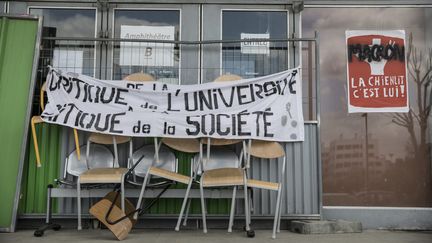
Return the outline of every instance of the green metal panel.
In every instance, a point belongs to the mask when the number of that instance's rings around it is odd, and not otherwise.
[[[0,137],[2,141],[0,148],[0,193],[1,197],[0,218],[0,228],[5,228],[9,231],[14,231],[15,215],[16,211],[16,200],[17,185],[20,185],[20,173],[22,154],[23,138],[27,133],[27,122],[29,97],[32,81],[32,73],[35,50],[35,45],[38,32],[38,19],[27,19],[7,17],[1,17],[0,22],[0,109],[1,113],[0,118]]]
[[[35,126],[41,155],[41,167],[36,167],[36,160],[34,146],[31,144],[28,149],[28,157],[26,158],[23,175],[23,180],[21,190],[21,196],[18,214],[45,213],[46,211],[47,197],[47,184],[53,184],[55,178],[59,178],[60,159],[61,143],[61,127],[44,123]],[[52,209],[55,214],[57,210],[57,200],[53,199]]]

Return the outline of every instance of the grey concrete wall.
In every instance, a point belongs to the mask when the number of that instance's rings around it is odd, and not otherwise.
[[[341,219],[353,221],[361,221],[364,229],[393,229],[416,230],[432,230],[432,208],[403,208],[381,207],[332,207],[328,206],[323,208],[322,213],[323,219]]]

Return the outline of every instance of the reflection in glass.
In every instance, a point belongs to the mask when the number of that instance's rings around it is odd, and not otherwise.
[[[335,206],[385,206],[408,207],[432,207],[432,188],[430,144],[431,139],[430,124],[430,85],[432,78],[428,73],[432,71],[432,67],[428,61],[432,56],[431,47],[432,33],[430,24],[432,9],[427,8],[306,8],[302,14],[303,36],[312,36],[314,30],[320,31],[320,48],[321,116],[321,141],[322,149],[324,205]],[[410,106],[410,113],[385,113],[347,114],[346,83],[346,58],[345,33],[347,29],[355,30],[374,29],[384,30],[403,29],[407,32],[408,72]],[[385,16],[399,16],[396,18],[389,18]]]
[[[60,37],[95,37],[95,17],[96,13],[94,9],[71,9],[49,8],[45,9],[41,8],[30,8],[30,14],[35,15],[39,15],[44,17],[43,21],[44,27],[47,27],[55,29],[55,36]]]
[[[41,8],[31,8],[29,12],[33,15],[39,15],[44,17],[43,21],[42,38],[39,60],[39,64],[37,76],[37,86],[35,92],[35,102],[39,101],[39,90],[46,78],[48,70],[48,65],[69,72],[81,73],[90,76],[94,76],[95,72],[95,41],[57,40],[48,40],[43,37],[88,37],[95,38],[96,9],[72,9],[50,8],[45,9]],[[41,110],[36,102],[33,111],[39,114]]]
[[[125,42],[115,43],[113,59],[113,79],[122,79],[126,76],[133,73],[140,72],[151,74],[158,81],[177,84],[179,81],[179,65],[180,55],[179,46],[171,43],[141,42]],[[115,38],[132,39],[176,40],[179,40],[180,29],[179,25],[180,21],[180,12],[177,10],[115,10],[115,21],[114,34]]]
[[[282,71],[288,69],[288,54],[286,42],[261,42],[259,43],[244,43],[243,48],[240,43],[224,43],[222,46],[222,72],[236,74],[244,78],[249,78],[262,76]],[[222,36],[222,40],[240,40],[243,34],[243,39],[252,38],[287,39],[287,12],[283,11],[223,11]]]
[[[40,57],[40,65],[45,66],[50,65],[61,70],[69,72],[81,73],[90,76],[94,76],[95,46],[93,41],[51,40],[43,39]],[[51,8],[47,9],[37,8],[30,8],[30,14],[36,15],[40,15],[44,17],[43,26],[43,37],[95,37],[95,31],[96,11],[92,9],[63,9]]]

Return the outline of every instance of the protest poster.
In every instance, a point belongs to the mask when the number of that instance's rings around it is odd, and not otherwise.
[[[370,31],[372,30],[350,30],[346,32],[347,56],[347,77],[348,113],[367,112],[407,112],[409,109],[408,86],[405,50],[405,30]]]
[[[220,83],[209,83],[193,85],[177,85],[158,82],[144,82],[99,80],[88,76],[51,69],[47,77],[47,89],[48,103],[41,116],[44,121],[88,131],[117,135],[140,137],[177,137],[181,138],[206,137],[233,139],[256,139],[276,141],[304,141],[304,126],[302,108],[301,82],[299,68],[295,68],[263,77]]]

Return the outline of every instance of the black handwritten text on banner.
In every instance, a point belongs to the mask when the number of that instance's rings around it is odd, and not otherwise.
[[[230,82],[199,84],[201,85],[176,85],[153,82],[140,82],[99,80],[88,76],[62,72],[51,68],[47,78],[47,87],[48,103],[42,115],[44,121],[88,131],[117,135],[144,137],[152,136],[163,137],[209,137],[230,139],[237,138],[248,138],[278,141],[304,141],[304,129],[301,98],[301,82],[298,68],[266,76]]]

